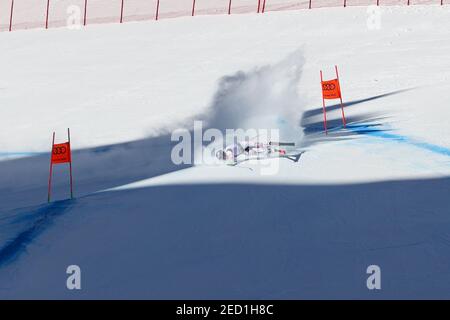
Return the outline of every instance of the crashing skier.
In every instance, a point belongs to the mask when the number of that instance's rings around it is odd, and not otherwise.
[[[240,162],[252,159],[261,159],[279,157],[287,158],[297,162],[300,154],[288,155],[286,150],[278,147],[283,146],[295,146],[295,143],[289,143],[273,142],[265,143],[250,141],[238,141],[228,146],[222,150],[218,150],[215,155],[220,160],[226,161],[228,162],[233,161],[234,165],[238,162],[238,158],[240,158]]]

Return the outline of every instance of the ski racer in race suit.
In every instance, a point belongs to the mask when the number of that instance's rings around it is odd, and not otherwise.
[[[220,150],[216,152],[216,157],[221,160],[225,160],[236,159],[240,155],[244,155],[248,157],[255,156],[267,156],[271,153],[275,152],[281,155],[287,154],[285,150],[272,148],[270,145],[258,142],[244,141],[246,142],[237,142],[231,145],[227,146],[224,150]]]

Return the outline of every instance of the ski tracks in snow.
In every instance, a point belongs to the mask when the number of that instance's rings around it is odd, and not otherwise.
[[[74,200],[58,201],[48,204],[32,207],[13,210],[0,219],[0,268],[8,264],[18,258],[22,253],[26,252],[27,246],[32,243],[34,239],[51,226],[56,218],[69,211],[76,201]]]

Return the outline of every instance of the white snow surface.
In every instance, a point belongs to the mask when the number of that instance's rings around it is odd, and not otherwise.
[[[1,202],[0,297],[163,298],[372,298],[365,287],[365,267],[378,262],[391,269],[383,298],[448,297],[448,242],[450,177],[450,60],[450,6],[414,6],[410,7],[380,7],[380,29],[370,30],[367,7],[332,8],[225,16],[207,16],[129,23],[122,25],[93,25],[81,30],[54,29],[0,33],[0,107],[0,188]],[[199,164],[177,166],[170,161],[173,144],[169,137],[175,129],[193,129],[194,120],[204,120],[205,127],[266,126],[268,120],[297,142],[297,151],[304,151],[297,163],[284,159],[269,161],[277,169],[274,174],[264,174],[261,162],[246,162],[235,167]],[[71,128],[76,199],[45,205],[51,132],[56,131],[57,141],[64,141],[67,126]],[[334,78],[334,65],[338,65],[348,127],[341,128],[339,107],[328,109],[329,136],[322,131],[322,103],[319,70],[323,70],[326,79]],[[64,289],[64,266],[76,262],[86,269],[88,288],[78,295]],[[55,171],[55,200],[67,197],[67,181],[61,170]],[[238,210],[221,206],[232,201]],[[44,223],[34,225],[45,214]]]
[[[192,118],[210,112],[220,78],[242,72],[251,73],[254,69],[278,63],[297,50],[301,51],[305,59],[297,89],[300,97],[297,106],[299,112],[322,106],[318,71],[323,68],[326,79],[334,76],[333,65],[339,65],[344,102],[365,99],[402,90],[410,90],[347,108],[347,116],[376,113],[385,118],[382,122],[399,133],[417,141],[449,147],[450,128],[445,125],[449,96],[448,28],[443,27],[450,14],[449,7],[417,6],[412,8],[381,7],[381,30],[367,29],[368,8],[336,8],[307,11],[270,13],[266,16],[253,14],[240,16],[206,16],[154,22],[91,26],[81,31],[55,29],[44,32],[37,30],[0,35],[3,58],[0,63],[5,76],[0,79],[2,114],[0,132],[0,151],[4,154],[48,151],[51,132],[56,131],[58,140],[65,140],[65,128],[71,127],[74,150],[129,141],[170,132],[177,128],[192,126]],[[369,144],[358,141],[342,141],[317,146],[303,157],[302,168],[292,179],[327,179],[348,180],[372,178],[380,179],[422,175],[444,175],[449,173],[448,157],[396,143]],[[246,94],[257,111],[271,82],[258,83],[258,78]],[[338,110],[328,115],[338,117]],[[235,110],[242,108],[236,100]],[[281,83],[284,89],[292,83]],[[280,106],[272,105],[276,112]],[[208,179],[218,178],[207,174]],[[241,23],[239,28],[231,27]],[[276,102],[286,103],[287,99]]]

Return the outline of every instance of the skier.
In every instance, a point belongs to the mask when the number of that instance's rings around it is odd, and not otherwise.
[[[256,158],[266,157],[273,153],[277,153],[280,155],[285,155],[286,151],[282,149],[278,149],[273,147],[273,145],[280,145],[278,144],[274,144],[270,142],[266,144],[259,142],[245,141],[241,141],[228,146],[224,150],[220,150],[216,152],[216,157],[220,160],[232,160],[236,161],[237,157],[241,155],[245,155],[247,157],[258,157]]]

